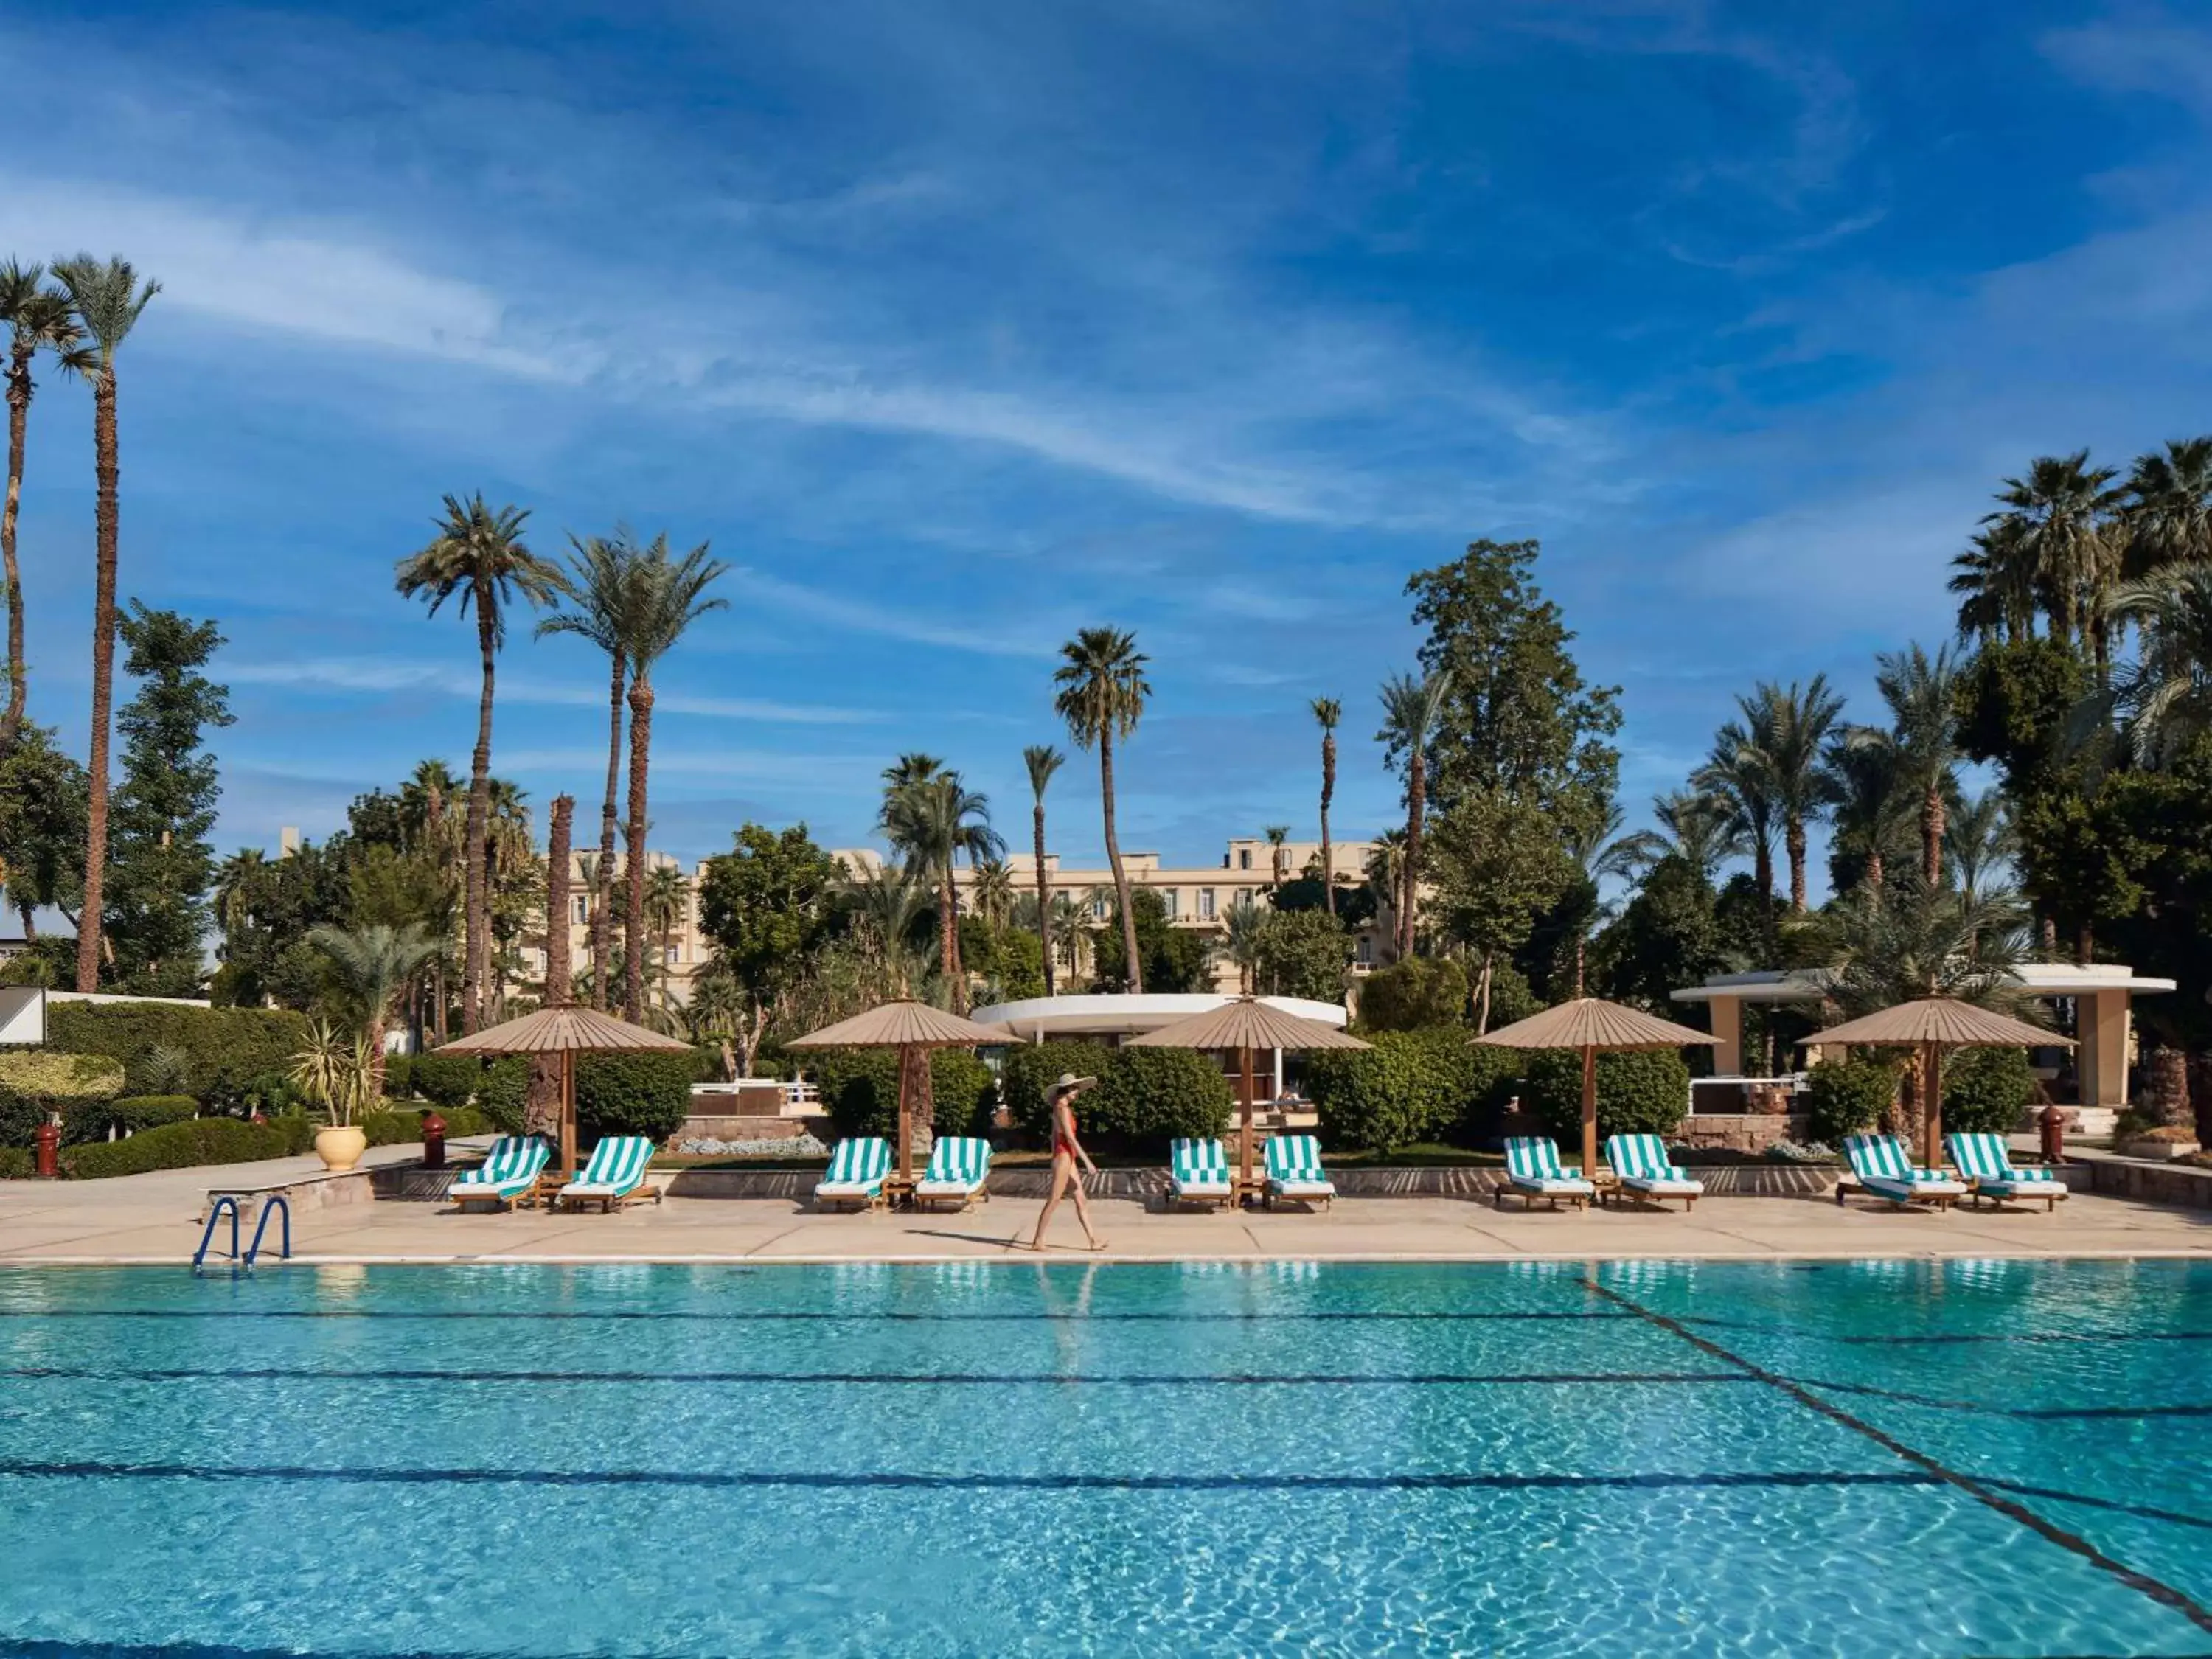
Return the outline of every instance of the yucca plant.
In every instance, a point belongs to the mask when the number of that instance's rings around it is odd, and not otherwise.
[[[287,1078],[311,1103],[323,1112],[331,1127],[349,1127],[374,1101],[373,1054],[363,1037],[348,1035],[319,1018],[311,1024],[307,1046],[294,1056]]]

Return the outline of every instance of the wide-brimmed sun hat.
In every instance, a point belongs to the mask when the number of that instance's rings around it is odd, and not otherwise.
[[[1062,1073],[1051,1087],[1050,1092],[1054,1095],[1095,1085],[1097,1080],[1095,1077],[1078,1077],[1071,1073]]]

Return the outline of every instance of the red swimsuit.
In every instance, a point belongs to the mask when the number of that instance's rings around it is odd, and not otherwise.
[[[1060,1126],[1064,1120],[1056,1113],[1053,1152],[1055,1158],[1064,1153],[1072,1158],[1079,1157],[1079,1150],[1074,1141],[1075,1121],[1072,1106],[1062,1106],[1059,1110],[1065,1113],[1065,1130]]]

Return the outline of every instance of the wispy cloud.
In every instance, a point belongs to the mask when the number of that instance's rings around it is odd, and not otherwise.
[[[423,691],[474,702],[482,689],[478,677],[447,665],[398,659],[332,657],[296,661],[246,661],[223,664],[222,673],[232,683],[380,694]],[[875,722],[884,717],[869,710],[751,699],[704,696],[659,690],[655,700],[655,712],[769,723],[813,725],[848,725]],[[498,678],[497,696],[501,702],[605,709],[608,695],[603,690],[509,673]]]
[[[979,628],[934,621],[916,613],[784,580],[753,568],[739,567],[730,576],[757,598],[780,609],[844,629],[986,655],[1023,658],[1049,658],[1056,653],[1049,635],[1033,620],[1020,629]]]

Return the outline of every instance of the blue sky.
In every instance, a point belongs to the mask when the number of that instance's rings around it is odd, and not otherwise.
[[[166,283],[123,362],[123,592],[221,620],[239,723],[222,735],[224,847],[337,827],[349,798],[433,753],[465,763],[476,690],[469,632],[396,597],[390,576],[450,490],[527,505],[541,549],[624,521],[732,559],[731,613],[707,622],[659,675],[653,841],[690,857],[719,850],[741,819],[805,820],[837,845],[865,835],[881,765],[910,747],[949,756],[1024,835],[1022,744],[1055,738],[1048,680],[1055,645],[1081,624],[1133,627],[1152,657],[1156,702],[1123,760],[1123,845],[1200,860],[1268,821],[1313,830],[1317,694],[1348,708],[1339,834],[1368,833],[1395,815],[1396,788],[1369,743],[1376,683],[1411,661],[1403,578],[1479,536],[1536,537],[1590,677],[1624,686],[1626,805],[1677,783],[1753,679],[1827,672],[1869,716],[1873,653],[1948,631],[1944,568],[2002,471],[2087,442],[2109,460],[2212,424],[2212,26],[2178,8],[1275,3],[536,5],[235,9],[52,6],[0,19],[12,110],[0,172],[0,252],[122,252]],[[91,530],[88,402],[53,382],[35,406],[23,525],[36,716],[83,740]],[[564,787],[591,808],[604,760],[603,668],[584,646],[517,637],[504,657],[495,763],[541,802]],[[1097,848],[1095,772],[1074,767],[1057,787],[1058,843],[1075,859]]]

